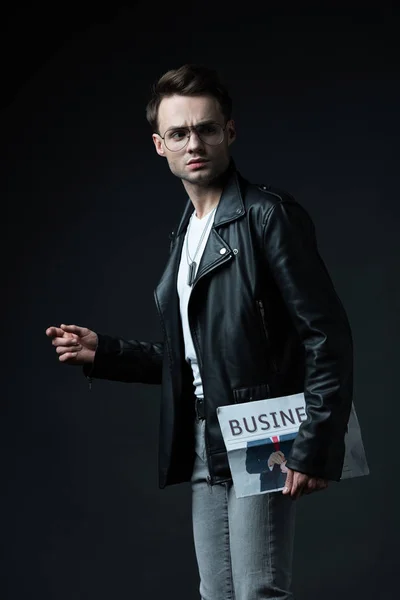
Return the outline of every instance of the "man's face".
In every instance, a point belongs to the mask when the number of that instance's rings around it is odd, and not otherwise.
[[[212,181],[226,170],[230,160],[229,147],[235,138],[235,130],[233,120],[228,121],[224,134],[224,139],[220,144],[212,146],[201,140],[195,131],[191,130],[190,138],[185,147],[177,151],[169,150],[160,136],[164,137],[167,131],[181,127],[187,127],[196,126],[203,123],[217,123],[225,128],[225,120],[218,102],[213,96],[185,96],[175,95],[164,99],[160,103],[158,114],[159,134],[152,134],[157,153],[161,156],[166,157],[172,173],[181,179],[195,185],[208,186]],[[197,163],[193,162],[194,159],[200,159],[205,162]],[[176,135],[180,136],[182,132],[178,131]]]

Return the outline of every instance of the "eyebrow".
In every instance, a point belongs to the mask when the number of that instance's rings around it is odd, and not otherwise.
[[[199,122],[194,125],[196,126],[203,125],[213,123],[217,123],[219,122],[214,119],[204,119],[206,120],[199,121]],[[185,128],[188,126],[186,125],[173,125],[167,128],[169,129],[166,130],[176,129],[180,129]]]

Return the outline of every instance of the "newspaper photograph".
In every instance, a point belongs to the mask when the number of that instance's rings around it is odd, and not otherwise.
[[[235,492],[237,498],[258,494],[280,491],[284,488],[287,471],[286,462],[301,423],[307,419],[306,413],[304,393],[219,407],[216,411],[227,451]],[[369,471],[356,412],[353,403],[348,424],[348,430],[345,436],[345,456],[341,479],[345,479],[368,475]]]

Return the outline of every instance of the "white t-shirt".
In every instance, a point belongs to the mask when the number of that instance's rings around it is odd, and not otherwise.
[[[183,332],[185,351],[185,358],[192,368],[196,396],[202,398],[203,396],[203,388],[196,354],[191,334],[189,329],[188,316],[188,304],[192,287],[187,282],[189,270],[186,249],[187,241],[190,258],[190,262],[194,259],[196,263],[196,273],[214,221],[216,207],[214,207],[212,217],[209,212],[203,218],[199,219],[193,211],[183,245],[177,281],[177,288],[180,301],[180,309]],[[203,232],[206,227],[206,230],[201,244],[195,257],[197,247]],[[209,223],[206,223],[211,216]],[[189,229],[189,237],[187,240],[188,234]]]

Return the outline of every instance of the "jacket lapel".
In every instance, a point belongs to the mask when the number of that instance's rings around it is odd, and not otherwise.
[[[193,283],[193,289],[197,283],[204,275],[208,274],[212,271],[231,259],[233,255],[232,249],[230,247],[213,227],[210,232],[203,254],[200,261],[195,279]]]
[[[241,217],[245,212],[241,189],[239,183],[239,175],[235,167],[233,159],[232,159],[228,169],[227,180],[217,207],[213,225],[202,256],[200,262],[195,280],[193,286],[205,275],[209,273],[231,259],[233,255],[233,251],[220,235],[223,226]],[[176,233],[178,239],[184,237],[190,217],[193,211],[193,206],[192,201],[188,200]]]
[[[232,160],[231,160],[226,183],[216,210],[214,222],[201,259],[193,286],[194,288],[200,279],[231,259],[233,254],[232,249],[221,235],[223,226],[243,216],[245,212],[239,181],[239,175]],[[179,317],[179,300],[177,290],[177,277],[185,234],[190,217],[193,211],[193,205],[189,198],[186,205],[176,232],[173,236],[170,255],[167,264],[155,291],[156,302],[162,315],[167,333],[171,331],[171,327],[175,326]]]

